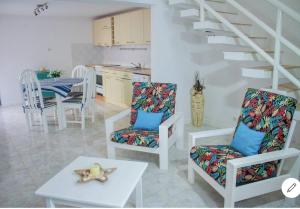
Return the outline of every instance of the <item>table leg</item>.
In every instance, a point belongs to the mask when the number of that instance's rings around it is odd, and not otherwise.
[[[138,208],[142,208],[143,206],[143,202],[142,187],[142,179],[141,177],[138,183],[137,183],[135,191],[136,193],[136,207]]]
[[[46,207],[49,208],[55,208],[55,205],[52,199],[51,198],[47,198],[46,201]]]
[[[64,110],[62,106],[62,97],[58,94],[56,92],[57,111],[58,119],[59,126],[59,130],[61,130],[65,128],[66,127],[66,123],[65,114]]]

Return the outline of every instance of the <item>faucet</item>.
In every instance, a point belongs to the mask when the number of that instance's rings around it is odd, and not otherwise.
[[[136,63],[138,64],[131,63],[134,67],[132,68],[141,69],[142,67],[141,63]]]

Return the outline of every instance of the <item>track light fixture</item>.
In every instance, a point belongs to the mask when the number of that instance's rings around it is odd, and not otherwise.
[[[45,4],[38,4],[34,10],[33,12],[35,16],[37,16],[48,9],[48,3],[43,3]]]

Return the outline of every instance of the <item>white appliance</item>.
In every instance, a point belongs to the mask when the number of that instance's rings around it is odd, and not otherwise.
[[[101,95],[103,95],[103,77],[102,66],[98,65],[96,67],[95,65],[96,77],[96,92]]]
[[[149,75],[145,75],[139,74],[134,73],[132,76],[132,82],[150,82],[150,77]]]

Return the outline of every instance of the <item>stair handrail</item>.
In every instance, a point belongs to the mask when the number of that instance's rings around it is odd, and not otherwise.
[[[275,53],[274,58],[267,53],[246,35],[239,29],[231,23],[225,18],[221,15],[217,13],[214,9],[203,0],[193,0],[198,3],[200,7],[200,11],[204,11],[204,9],[209,12],[213,15],[222,23],[244,41],[258,53],[267,61],[274,66],[273,73],[273,78],[272,89],[278,89],[278,79],[279,81],[278,72],[279,72],[283,75],[295,85],[300,89],[300,81],[283,67],[280,63],[280,48],[281,42],[293,51],[300,56],[300,49],[287,40],[281,36],[281,26],[282,10],[278,9],[279,13],[278,14],[277,23],[276,32],[270,27],[258,18],[253,14],[239,4],[234,0],[225,0],[228,2],[255,22],[273,36],[274,36],[276,40]],[[201,16],[200,21],[204,21],[203,14]]]
[[[276,8],[281,10],[282,11],[286,14],[293,18],[295,20],[299,22],[300,22],[300,14],[296,12],[296,11],[289,7],[284,4],[278,0],[266,0],[270,3],[273,4]]]
[[[227,2],[240,11],[249,18],[253,21],[268,33],[275,38],[276,38],[277,34],[275,30],[274,30],[269,26],[244,7],[238,3],[234,0],[226,0]],[[300,56],[300,48],[293,44],[281,35],[280,34],[279,40],[291,50],[299,56]],[[281,8],[277,8],[281,11],[282,11]],[[266,0],[268,1],[270,0]]]

